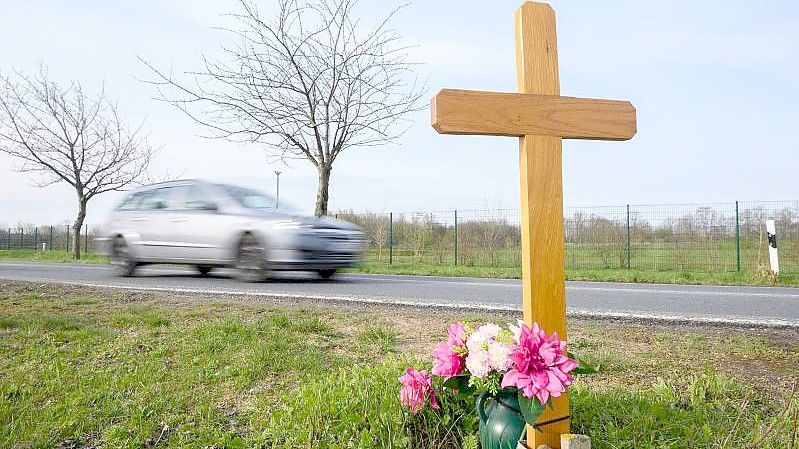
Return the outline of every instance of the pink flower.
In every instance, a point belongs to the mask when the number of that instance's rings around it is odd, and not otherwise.
[[[521,389],[524,396],[528,398],[537,397],[541,404],[545,405],[551,397],[559,397],[572,382],[572,377],[569,373],[577,367],[577,362],[565,356],[566,341],[560,341],[556,332],[549,336],[535,323],[532,328],[524,324],[520,325],[518,346],[514,349],[510,356],[513,361],[513,368],[506,373],[501,383],[502,387],[515,387]]]
[[[439,407],[435,391],[432,387],[432,378],[426,371],[418,371],[408,366],[404,375],[398,378],[402,385],[400,393],[400,400],[402,405],[407,406],[415,413],[419,411],[426,403],[429,399],[432,408],[438,409]]]
[[[432,354],[434,358],[434,365],[432,369],[432,374],[437,376],[450,377],[459,375],[463,370],[465,366],[466,348],[465,344],[466,338],[466,331],[461,323],[453,323],[448,330],[449,337],[447,342],[438,343]]]
[[[466,331],[463,325],[459,322],[449,325],[448,332],[448,344],[451,346],[457,346],[464,347],[466,342]]]

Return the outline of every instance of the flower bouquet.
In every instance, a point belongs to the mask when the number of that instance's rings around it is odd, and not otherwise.
[[[590,366],[574,355],[566,352],[566,341],[561,341],[556,333],[548,335],[536,324],[529,326],[520,321],[517,326],[510,324],[505,327],[489,323],[470,331],[461,323],[452,324],[448,330],[448,341],[437,344],[432,354],[434,359],[432,374],[409,367],[399,380],[402,385],[400,393],[401,403],[415,413],[428,404],[435,409],[439,408],[438,395],[447,394],[477,396],[477,410],[480,420],[480,438],[483,449],[514,447],[523,435],[525,423],[533,426],[553,397],[557,397],[564,393],[572,382],[574,374],[587,374],[596,372],[596,368]]]

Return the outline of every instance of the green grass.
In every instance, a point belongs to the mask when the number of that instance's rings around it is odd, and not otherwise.
[[[94,447],[115,448],[154,447],[421,448],[460,447],[476,430],[472,403],[442,397],[442,410],[411,415],[399,406],[397,379],[409,362],[429,369],[429,353],[436,341],[445,338],[447,323],[459,319],[471,322],[513,320],[508,316],[378,307],[353,314],[347,306],[278,305],[254,302],[119,292],[108,293],[78,288],[3,282],[0,293],[0,447]],[[760,447],[788,449],[793,425],[780,417],[792,387],[799,379],[799,337],[794,333],[657,327],[577,322],[570,327],[570,346],[604,368],[599,375],[581,378],[573,388],[573,429],[592,436],[595,448],[742,448],[772,429]]]
[[[73,259],[71,253],[63,250],[57,250],[39,251],[31,249],[15,249],[13,250],[0,250],[0,260],[12,260],[35,261],[58,263],[69,262],[92,263],[104,263],[108,260],[105,257],[92,252],[82,252],[81,259],[77,261]]]
[[[792,273],[782,273],[776,280],[746,272],[696,272],[611,269],[582,269],[566,268],[566,280],[617,282],[660,283],[718,285],[768,285],[799,286],[799,275]],[[462,266],[443,265],[421,262],[397,262],[390,265],[385,262],[375,262],[367,261],[350,271],[361,273],[445,276],[456,276],[511,279],[518,279],[521,275],[521,269],[515,268]]]

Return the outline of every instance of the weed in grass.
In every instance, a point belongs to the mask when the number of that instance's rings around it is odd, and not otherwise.
[[[390,353],[395,351],[395,345],[398,335],[394,330],[381,326],[379,327],[371,327],[360,332],[357,337],[357,341],[362,345],[373,347],[381,354]]]
[[[286,329],[290,327],[292,323],[290,318],[285,314],[281,313],[277,313],[268,317],[268,322],[277,327],[277,328]]]
[[[0,329],[9,329],[17,327],[18,323],[16,319],[4,317],[0,317]]]
[[[69,315],[61,316],[49,314],[40,314],[25,322],[24,326],[28,332],[42,332],[65,331],[72,331],[77,330],[85,326],[89,321],[85,316]]]
[[[152,328],[156,328],[171,325],[170,319],[157,311],[149,307],[140,306],[138,307],[133,307],[111,314],[110,321],[113,326],[124,328],[139,326],[141,325]]]
[[[326,336],[335,337],[341,334],[333,328],[328,322],[324,321],[317,316],[302,316],[297,320],[296,320],[294,325],[297,332],[304,333],[311,333]]]

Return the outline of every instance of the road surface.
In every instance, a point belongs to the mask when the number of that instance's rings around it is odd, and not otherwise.
[[[90,286],[171,292],[225,294],[286,298],[303,298],[338,301],[353,301],[487,309],[520,310],[521,285],[517,280],[388,275],[343,274],[332,281],[322,281],[309,274],[286,274],[266,283],[250,284],[232,280],[226,270],[215,271],[211,277],[203,278],[188,268],[172,267],[142,268],[134,278],[114,278],[108,268],[100,265],[48,264],[21,262],[0,262],[0,278],[25,281],[55,282]],[[799,328],[799,289],[778,287],[702,286],[581,282],[567,282],[567,311],[572,316],[583,316],[784,327]]]

